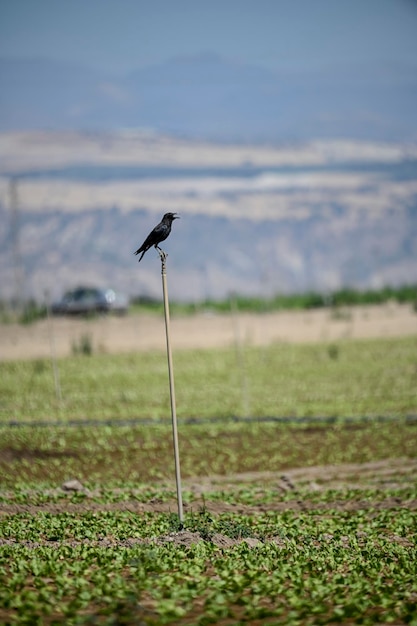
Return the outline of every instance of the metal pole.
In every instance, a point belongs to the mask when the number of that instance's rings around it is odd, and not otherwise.
[[[166,255],[162,250],[158,248],[161,260],[161,268],[165,318],[166,338],[168,365],[169,377],[171,410],[175,468],[177,495],[179,519],[182,525],[184,519],[182,497],[180,465],[176,409],[175,395],[174,376],[170,338],[170,326],[169,305],[167,284],[166,271]]]

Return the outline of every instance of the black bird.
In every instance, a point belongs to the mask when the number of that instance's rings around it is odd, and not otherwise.
[[[137,255],[140,253],[142,253],[137,262],[140,262],[145,252],[153,246],[157,249],[161,251],[158,244],[165,240],[170,234],[173,220],[177,219],[181,216],[171,212],[167,212],[163,217],[160,223],[153,229],[139,249],[133,254]]]

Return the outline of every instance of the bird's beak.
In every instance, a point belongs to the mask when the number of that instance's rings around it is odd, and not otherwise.
[[[180,216],[177,214],[175,214],[173,218],[174,219],[180,219]]]

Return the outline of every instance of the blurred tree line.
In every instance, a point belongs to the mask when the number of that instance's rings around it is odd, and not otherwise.
[[[394,287],[387,286],[377,290],[373,289],[361,290],[346,287],[333,292],[323,293],[312,291],[295,294],[277,294],[271,298],[253,297],[233,294],[228,298],[221,300],[208,300],[197,302],[170,302],[170,308],[172,314],[190,314],[208,311],[223,313],[233,311],[262,313],[283,310],[308,310],[327,307],[332,308],[338,308],[346,306],[383,304],[391,301],[401,304],[410,303],[417,313],[417,284]],[[0,323],[18,322],[24,325],[46,317],[47,309],[45,305],[30,299],[17,309],[10,302],[0,301]],[[163,304],[160,300],[146,296],[141,295],[131,298],[129,311],[138,313],[142,312],[163,313]],[[91,314],[87,316],[93,318],[100,314]]]

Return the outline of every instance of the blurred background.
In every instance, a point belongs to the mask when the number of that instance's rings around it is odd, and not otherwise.
[[[417,282],[417,3],[413,0],[175,0],[36,0],[0,0],[0,300],[9,301],[42,300],[46,290],[54,300],[80,284],[119,290],[129,297],[160,298],[159,256],[151,249],[138,267],[133,253],[166,210],[182,214],[164,248],[169,254],[170,296],[177,301],[194,302],[236,294],[262,297],[313,290],[325,294],[344,287],[368,290]]]

